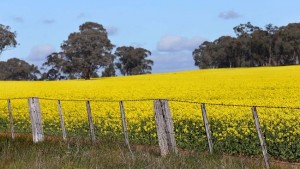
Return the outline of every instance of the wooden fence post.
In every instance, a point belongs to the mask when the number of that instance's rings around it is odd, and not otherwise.
[[[44,140],[44,136],[42,122],[41,112],[40,109],[39,100],[40,99],[32,97],[34,98],[28,98],[29,110],[31,120],[32,128],[33,142],[38,143],[36,142],[40,142]]]
[[[91,140],[93,144],[96,142],[95,132],[94,130],[94,126],[93,122],[91,109],[90,102],[91,101],[86,101],[86,105],[88,116],[89,126],[90,130],[90,134]]]
[[[11,137],[13,141],[15,137],[14,130],[13,118],[11,105],[11,101],[9,98],[7,101],[8,106],[8,110],[10,122],[10,127]]]
[[[62,130],[63,140],[66,141],[67,141],[67,137],[65,125],[63,112],[62,109],[61,102],[62,101],[58,100],[58,109],[60,117],[61,128]]]
[[[201,103],[201,107],[203,120],[205,128],[207,138],[208,142],[209,150],[210,153],[213,153],[213,145],[212,141],[211,132],[208,119],[207,117],[206,108],[204,103]]]
[[[122,123],[122,125],[123,129],[125,142],[128,147],[129,145],[129,139],[127,130],[127,126],[125,114],[124,109],[123,101],[121,101],[119,102],[120,108]]]
[[[124,108],[123,101],[121,101],[119,102],[120,108],[122,123],[122,125],[123,129],[125,142],[128,147],[129,150],[132,156],[132,159],[134,159],[134,156],[131,149],[129,142],[129,138],[127,129],[127,125],[125,113]]]
[[[176,144],[174,130],[173,122],[170,111],[169,107],[168,102],[167,100],[154,100],[154,108],[156,124],[158,140],[160,149],[161,151],[161,155],[164,156],[168,154],[170,152],[177,153],[177,149]]]
[[[269,163],[268,155],[267,150],[267,149],[264,136],[263,137],[262,131],[261,129],[259,120],[257,112],[255,105],[253,108],[252,106],[252,112],[256,128],[260,142],[261,147],[263,154],[266,167],[268,169],[270,168]]]

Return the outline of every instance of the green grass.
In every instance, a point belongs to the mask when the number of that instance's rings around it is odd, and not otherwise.
[[[137,145],[132,146],[133,152],[133,156],[122,143],[97,143],[93,145],[86,141],[80,140],[73,140],[68,144],[62,141],[56,140],[48,140],[41,143],[35,144],[28,138],[18,138],[13,141],[10,138],[1,136],[0,139],[0,168],[13,168],[45,168],[49,169],[68,168],[151,168],[171,168],[199,168],[208,169],[243,168],[256,169],[264,168],[264,164],[262,159],[258,159],[247,157],[239,157],[225,156],[220,154],[210,155],[206,153],[200,153],[180,150],[179,155],[170,155],[162,158],[159,154],[158,147]],[[297,168],[297,165],[285,164],[280,164],[272,163],[273,168]]]

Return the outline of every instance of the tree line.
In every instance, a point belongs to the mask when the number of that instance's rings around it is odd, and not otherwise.
[[[248,22],[248,23],[235,26],[233,29],[237,37],[227,36],[222,36],[212,42],[208,41],[203,42],[200,46],[193,51],[193,58],[197,67],[201,68],[220,68],[243,67],[268,66],[287,65],[299,64],[300,50],[300,23],[291,23],[286,26],[279,27],[269,24],[262,28],[255,26]]]
[[[106,30],[101,24],[93,22],[86,22],[79,26],[79,32],[73,32],[68,37],[61,45],[61,51],[50,54],[46,59],[41,69],[24,61],[17,58],[12,58],[5,62],[0,62],[0,80],[46,80],[69,79],[81,78],[86,79],[97,77],[101,74],[102,77],[116,76],[116,70],[119,70],[122,75],[134,75],[151,73],[154,62],[147,58],[152,54],[149,50],[142,48],[137,48],[130,46],[125,46],[117,47],[110,41]],[[271,66],[299,64],[300,50],[300,23],[291,23],[286,26],[279,27],[269,24],[262,28],[255,26],[249,22],[233,27],[236,37],[228,36],[222,36],[212,42],[206,41],[193,51],[192,55],[196,65],[200,68],[250,67],[257,66]],[[16,47],[18,44],[16,40],[16,32],[11,31],[9,26],[0,25],[0,55],[5,50]],[[103,69],[102,73],[98,72]]]
[[[117,47],[113,54],[113,50],[116,46],[109,40],[107,31],[101,24],[93,22],[86,22],[79,26],[79,32],[74,32],[69,35],[67,40],[63,41],[60,52],[53,53],[46,57],[46,60],[43,64],[41,72],[36,65],[31,65],[24,61],[16,58],[9,59],[7,62],[0,62],[0,80],[47,80],[70,79],[80,78],[89,79],[93,77],[99,77],[99,70],[103,69],[101,74],[103,77],[112,76],[116,76],[116,69],[118,69],[122,75],[134,75],[151,73],[152,67],[154,63],[152,60],[146,58],[152,54],[149,50],[143,48],[128,46]],[[16,33],[11,31],[9,26],[0,25],[0,54],[9,48],[15,47],[17,46]]]

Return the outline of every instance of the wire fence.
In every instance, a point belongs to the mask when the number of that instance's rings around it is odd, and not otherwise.
[[[268,155],[274,158],[279,159],[300,162],[300,107],[277,107],[257,105],[244,105],[224,104],[204,103],[181,100],[174,100],[170,99],[168,102],[172,118],[173,132],[176,141],[176,145],[179,150],[184,149],[195,151],[210,151],[209,139],[211,140],[214,152],[222,152],[230,154],[242,154],[260,156],[262,151],[260,139],[258,133],[251,109],[256,106],[258,113],[261,131],[268,151]],[[160,145],[157,121],[153,101],[160,99],[122,100],[124,118],[121,114],[120,100],[75,100],[62,100],[50,98],[39,98],[39,103],[42,119],[43,134],[47,136],[64,137],[64,139],[74,138],[91,138],[93,134],[97,141],[120,142],[126,142],[124,133],[128,133],[128,140],[131,145]],[[30,116],[28,98],[15,98],[11,99],[0,99],[0,132],[5,133],[15,133],[32,134],[32,130],[33,124]],[[205,105],[209,124],[209,131],[206,130],[201,105]],[[126,130],[124,130],[124,123],[123,119],[125,119],[126,125]],[[208,138],[207,132],[211,132],[211,138]],[[88,105],[92,114],[88,115]],[[65,130],[63,132],[62,119]],[[92,129],[95,133],[90,133]]]

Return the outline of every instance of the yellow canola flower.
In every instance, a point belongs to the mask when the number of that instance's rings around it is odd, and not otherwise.
[[[94,126],[97,137],[109,135],[116,137],[122,137],[122,123],[120,109],[118,101],[123,100],[128,132],[131,139],[135,138],[135,142],[157,144],[157,137],[153,106],[153,99],[160,98],[169,100],[169,105],[173,120],[175,133],[179,147],[189,147],[198,146],[199,142],[206,142],[206,137],[200,103],[206,103],[207,116],[211,127],[214,144],[223,148],[228,145],[224,143],[234,144],[230,148],[237,147],[235,144],[242,144],[237,140],[250,140],[244,145],[250,147],[249,151],[255,147],[258,139],[250,106],[255,105],[262,105],[274,107],[300,107],[299,95],[300,91],[300,66],[284,66],[280,67],[240,68],[227,69],[197,70],[191,71],[122,77],[103,78],[88,80],[42,81],[0,81],[0,123],[5,125],[0,126],[0,131],[9,131],[9,119],[7,105],[7,99],[12,98],[11,102],[14,122],[17,132],[30,132],[31,128],[27,97],[39,97],[45,134],[61,134],[60,118],[58,110],[57,99],[60,99],[66,127],[68,135],[89,135],[89,125],[86,108],[86,100],[90,100]],[[266,137],[267,145],[283,144],[288,141],[288,145],[298,145],[300,132],[300,110],[284,108],[270,108],[258,107],[257,109],[262,129]],[[245,107],[235,106],[222,106],[222,104],[245,105]],[[190,102],[178,102],[177,100],[184,101]],[[54,100],[45,99],[50,98]]]

